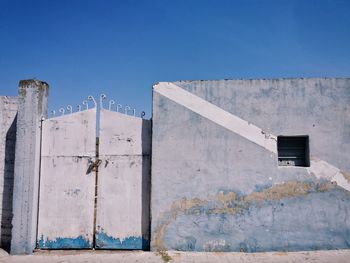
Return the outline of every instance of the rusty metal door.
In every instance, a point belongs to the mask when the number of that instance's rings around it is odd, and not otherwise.
[[[150,179],[151,121],[104,109],[101,109],[100,114],[99,151],[99,158],[102,162],[98,171],[98,186],[96,224],[96,248],[103,249],[147,249],[149,244],[149,193]]]
[[[96,150],[96,108],[86,110],[45,120],[42,123],[42,142],[39,203],[38,232],[37,238],[38,242],[38,248],[42,249],[83,248],[93,248],[94,222],[95,173],[91,168],[91,163],[95,160]]]

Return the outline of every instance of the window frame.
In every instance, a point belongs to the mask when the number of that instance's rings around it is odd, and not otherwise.
[[[310,167],[310,152],[309,139],[309,135],[281,135],[277,136],[277,157],[278,167]],[[296,145],[298,145],[294,147],[295,154],[291,154],[291,156],[282,156],[284,155],[289,151],[293,151],[293,141],[294,140]],[[287,162],[291,162],[292,159],[298,160],[297,159],[302,160],[302,163],[296,164],[295,160],[294,164],[290,164]],[[298,156],[302,156],[299,152],[297,155],[297,150],[295,150],[295,148],[303,149],[303,160],[302,158]],[[286,163],[284,165],[280,159],[286,159]],[[299,145],[302,143],[302,146]]]

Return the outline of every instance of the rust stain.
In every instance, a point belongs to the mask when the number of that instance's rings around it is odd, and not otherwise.
[[[173,222],[179,214],[198,215],[204,211],[207,214],[233,214],[241,212],[249,207],[253,203],[261,203],[267,201],[274,201],[294,197],[306,196],[311,192],[323,192],[328,191],[337,187],[335,183],[328,182],[320,183],[293,181],[288,181],[284,183],[275,185],[260,192],[253,192],[245,196],[239,196],[234,192],[229,192],[225,193],[222,191],[214,196],[209,196],[208,200],[204,200],[197,198],[189,199],[183,198],[173,202],[169,210],[160,214],[158,217],[158,222],[161,222],[155,231],[154,244],[158,251],[162,251],[166,250],[163,240],[167,226]],[[215,203],[215,207],[210,209],[207,208],[203,209],[203,206],[207,205],[210,201]]]

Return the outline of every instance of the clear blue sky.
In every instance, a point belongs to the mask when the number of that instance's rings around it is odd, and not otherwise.
[[[101,92],[123,104],[128,104],[146,112],[150,117],[151,103],[151,87],[154,82],[196,79],[267,78],[292,77],[350,77],[350,0],[280,0],[276,1],[230,0],[177,0],[121,1],[58,0],[33,1],[27,0],[0,0],[0,95],[16,95],[18,83],[21,79],[36,78],[48,82],[50,86],[49,109],[57,109],[68,104],[76,105],[90,94],[98,96]]]

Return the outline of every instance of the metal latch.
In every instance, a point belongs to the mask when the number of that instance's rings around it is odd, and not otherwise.
[[[93,171],[94,172],[96,172],[99,166],[102,162],[102,160],[101,159],[97,159],[94,161],[93,162],[90,158],[89,162],[89,166],[87,171],[87,175],[88,174]]]

